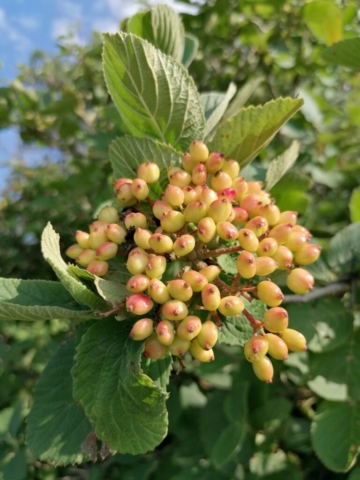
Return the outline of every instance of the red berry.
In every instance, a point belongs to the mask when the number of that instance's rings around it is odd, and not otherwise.
[[[142,293],[137,293],[129,296],[126,300],[126,310],[136,315],[143,315],[147,313],[152,309],[154,305],[152,300],[146,295]]]

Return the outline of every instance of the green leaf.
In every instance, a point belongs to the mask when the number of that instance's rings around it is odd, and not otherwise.
[[[251,420],[251,424],[256,431],[261,430],[272,430],[281,427],[288,418],[293,407],[293,405],[290,401],[285,398],[274,398],[266,400],[265,404],[258,407],[252,411],[250,416]]]
[[[299,154],[300,142],[294,140],[291,145],[284,153],[280,155],[270,162],[266,175],[266,190],[270,191],[274,186],[286,173],[294,164]]]
[[[236,276],[238,273],[237,269],[236,262],[238,255],[239,254],[225,254],[217,257],[217,260],[218,264],[226,274]]]
[[[314,379],[307,382],[310,389],[315,393],[326,400],[340,401],[344,401],[348,399],[347,388],[347,384],[341,384],[327,380],[327,379],[320,375],[317,375]]]
[[[239,317],[234,316],[228,317],[224,317],[223,326],[219,333],[219,343],[224,343],[230,345],[238,345],[243,346],[246,342],[253,334],[253,329],[249,322],[242,313]],[[245,298],[244,301],[246,310],[252,314],[257,319],[262,320],[266,309],[265,304],[259,300],[254,300],[250,303]]]
[[[218,438],[212,450],[211,455],[211,460],[214,465],[217,469],[221,469],[227,462],[232,459],[239,450],[245,433],[245,424],[235,421],[220,432],[218,432]]]
[[[0,320],[23,320],[28,321],[45,320],[57,318],[63,318],[76,319],[91,318],[91,310],[75,302],[74,299],[68,292],[61,283],[38,280],[31,280],[9,279],[0,278]]]
[[[74,297],[76,301],[89,307],[95,310],[100,309],[106,309],[106,303],[95,294],[80,281],[68,271],[68,267],[61,256],[60,249],[60,238],[53,228],[50,222],[49,222],[43,231],[41,241],[41,247],[44,258],[51,266],[59,279],[65,288]]]
[[[120,305],[124,300],[126,295],[129,295],[129,293],[124,285],[118,282],[106,280],[102,278],[96,276],[95,281],[95,285],[99,294],[103,298],[108,302],[114,307]]]
[[[194,59],[197,53],[199,45],[199,41],[197,37],[189,33],[185,32],[185,43],[183,56],[181,64],[182,63],[186,69],[187,69]]]
[[[134,34],[146,40],[152,44],[157,48],[166,54],[171,56],[180,63],[183,57],[185,40],[184,37],[184,28],[178,14],[169,6],[162,4],[158,4],[146,11],[139,12],[131,17],[127,23],[127,32]]]
[[[111,143],[109,153],[112,166],[115,178],[135,178],[137,169],[140,164],[148,161],[156,163],[160,169],[160,180],[155,184],[148,185],[157,197],[162,193],[168,182],[167,173],[167,169],[171,166],[176,165],[180,166],[181,162],[182,156],[169,145],[160,143],[158,141],[146,138],[138,139],[128,136],[124,136]]]
[[[158,360],[153,360],[144,357],[142,361],[142,367],[143,373],[147,375],[154,381],[155,385],[164,390],[166,390],[166,386],[169,384],[170,376],[172,369],[172,357],[170,353],[168,353],[162,358]]]
[[[311,186],[311,180],[306,175],[295,169],[295,170],[286,173],[272,189],[271,194],[273,198],[275,198],[277,204],[281,211],[286,210],[292,210],[304,214],[309,205],[309,199],[305,191]]]
[[[352,222],[360,222],[360,187],[356,187],[352,192],[349,205],[350,213],[350,217]]]
[[[80,463],[87,460],[88,456],[82,451],[82,444],[91,431],[92,427],[81,406],[73,400],[73,383],[71,375],[71,369],[73,365],[76,348],[85,329],[80,327],[74,335],[64,344],[59,347],[45,368],[35,390],[34,402],[28,417],[27,442],[34,457],[41,460],[53,462],[57,464],[69,464]]]
[[[353,316],[345,307],[340,299],[333,297],[327,296],[312,302],[300,305],[296,304],[291,304],[287,305],[287,310],[292,328],[301,332],[306,337],[308,349],[314,352],[318,352],[331,351],[348,342],[351,336],[353,329]]]
[[[222,123],[224,122],[233,116],[239,113],[239,112],[264,80],[264,77],[258,77],[247,81],[243,86],[237,93],[234,99],[226,111],[222,119]]]
[[[233,116],[218,128],[213,139],[209,144],[209,148],[214,151],[218,151],[236,160],[242,165],[248,163],[266,146],[285,123],[299,110],[303,103],[303,99],[280,98],[271,101],[262,106],[244,108],[237,114]]]
[[[202,139],[205,129],[205,121],[198,92],[193,81],[184,68],[170,57],[165,55],[147,42],[133,35],[120,32],[114,35],[104,33],[104,74],[109,92],[123,120],[126,124],[131,134],[137,137],[152,137],[164,143],[169,143],[179,149],[187,150],[190,143],[196,139]]]
[[[316,413],[311,429],[311,437],[313,446],[316,454],[329,470],[341,472],[347,471],[355,461],[359,451],[360,439],[360,402],[330,402],[326,401],[321,404]]]
[[[243,379],[243,375],[242,371],[237,374],[234,380],[232,388],[225,401],[224,406],[224,412],[230,423],[236,421],[242,423],[246,426],[248,411],[248,404],[249,382]]]
[[[3,468],[2,473],[1,480],[25,480],[27,476],[27,471],[28,467],[27,462],[27,456],[26,447],[22,447],[15,453],[9,455],[10,461],[5,464]]]
[[[230,84],[226,93],[213,92],[202,94],[200,98],[204,109],[205,115],[206,120],[207,120],[205,132],[205,140],[209,141],[211,133],[220,121],[224,114],[227,108],[230,101],[236,93],[236,87],[234,83],[230,83]]]
[[[118,322],[112,319],[107,319],[94,324],[83,337],[77,351],[76,362],[72,372],[74,380],[74,398],[82,404],[87,415],[95,426],[96,435],[102,440],[107,442],[110,448],[122,453],[140,454],[154,449],[165,437],[167,430],[167,414],[165,405],[166,395],[162,389],[155,386],[152,380],[147,376],[140,373],[139,360],[143,347],[143,342],[137,342],[130,339],[129,335],[133,322],[128,321]]]
[[[337,233],[330,241],[327,259],[329,265],[337,275],[347,275],[360,271],[360,245],[359,241],[360,235],[360,221],[349,225]]]
[[[356,71],[360,71],[360,38],[359,37],[355,38],[350,38],[339,42],[327,48],[322,52],[322,56],[324,60],[328,63],[336,65],[340,65],[351,68]]]
[[[340,7],[332,0],[318,0],[307,4],[303,10],[303,18],[306,25],[317,39],[326,44],[330,45],[342,39],[342,13]]]

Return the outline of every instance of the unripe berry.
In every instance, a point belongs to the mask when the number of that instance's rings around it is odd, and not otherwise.
[[[114,193],[116,193],[119,187],[125,183],[129,183],[131,184],[133,180],[129,178],[118,178],[120,179],[116,179],[113,183],[113,187]]]
[[[312,235],[309,230],[304,227],[300,225],[294,225],[292,231],[292,233],[299,232],[302,234],[309,240],[311,239]]]
[[[250,194],[254,193],[256,194],[262,192],[263,184],[263,182],[261,181],[249,181],[248,184],[248,193]]]
[[[215,358],[214,353],[212,349],[204,350],[199,344],[197,340],[197,338],[196,338],[192,340],[190,347],[190,352],[193,357],[197,360],[201,362],[209,362],[214,360]]]
[[[284,245],[280,245],[276,251],[272,256],[272,257],[278,264],[278,269],[281,270],[285,270],[289,269],[292,265],[293,261],[293,255],[291,251],[286,247]]]
[[[184,319],[188,314],[188,309],[185,303],[181,301],[177,300],[170,300],[164,304],[162,308],[162,313],[166,319],[174,321],[179,321]]]
[[[146,275],[150,278],[159,278],[162,276],[166,269],[166,260],[164,256],[155,256],[151,258],[150,257],[145,269]]]
[[[182,159],[182,166],[184,170],[191,174],[194,168],[198,162],[193,160],[189,152],[185,153]]]
[[[257,213],[259,215],[263,217],[267,220],[269,226],[273,226],[274,225],[279,221],[280,215],[280,211],[276,204],[269,203],[271,204],[262,205],[258,208]]]
[[[217,172],[222,169],[224,162],[225,159],[223,154],[216,152],[212,152],[206,161],[206,168],[208,172],[208,173],[213,174]]]
[[[228,199],[224,198],[223,199],[219,199],[212,202],[209,207],[208,213],[208,217],[210,217],[217,223],[223,220],[227,220],[230,215],[232,211],[232,207],[231,203]]]
[[[131,227],[147,229],[148,227],[147,219],[145,215],[139,212],[133,212],[135,213],[130,213],[126,215],[124,222],[127,229],[130,229]]]
[[[257,362],[267,354],[268,348],[268,343],[264,336],[260,336],[254,335],[245,343],[244,348],[244,353],[245,357],[250,363]]]
[[[234,218],[232,221],[233,224],[238,226],[242,226],[243,225],[249,220],[249,216],[246,210],[243,209],[239,207],[233,207],[234,217]]]
[[[257,211],[258,209],[263,203],[260,196],[254,193],[250,193],[250,194],[245,195],[240,202],[240,207],[246,210],[251,218],[257,215]]]
[[[230,316],[237,315],[243,311],[245,307],[244,303],[242,299],[236,296],[226,296],[221,299],[218,309],[221,314],[225,316]]]
[[[175,332],[173,324],[169,321],[167,320],[164,320],[160,321],[156,328],[156,331],[157,337],[160,343],[167,346],[171,345],[173,343],[175,336]]]
[[[257,287],[257,293],[260,300],[264,302],[267,306],[271,307],[275,307],[280,305],[284,297],[284,296],[280,288],[274,283],[266,280],[259,283]]]
[[[205,350],[210,350],[216,343],[218,339],[218,329],[214,322],[208,320],[203,323],[200,331],[196,338],[197,341],[200,347]]]
[[[193,187],[197,194],[197,200],[199,200],[202,192],[205,190],[208,190],[209,188],[206,184],[202,184],[200,185],[194,185]]]
[[[96,228],[90,233],[89,238],[89,244],[92,249],[96,250],[101,244],[106,242],[107,240],[108,242],[108,238],[106,230],[98,229],[100,228]]]
[[[269,348],[268,349],[268,354],[274,358],[278,360],[286,360],[288,357],[288,348],[285,342],[278,336],[272,333],[268,333],[264,335],[266,339],[267,339]]]
[[[89,225],[89,229],[90,233],[95,232],[95,231],[98,232],[100,231],[105,232],[107,231],[108,224],[105,222],[98,220],[96,220]]]
[[[76,259],[76,262],[82,266],[88,266],[92,261],[96,260],[96,251],[92,249],[86,249],[82,251]]]
[[[206,145],[201,141],[193,141],[190,145],[190,149],[189,149],[191,157],[194,161],[199,162],[205,162],[207,159],[209,155],[209,151]]]
[[[137,200],[133,194],[132,189],[132,185],[131,187],[132,182],[127,182],[129,183],[124,183],[117,188],[116,191],[116,199],[118,203],[121,207],[128,207],[136,204]]]
[[[306,342],[306,338],[299,332],[295,330],[291,329],[287,329],[280,333],[280,336],[284,342],[285,342],[289,350],[295,352],[305,351],[307,349]]]
[[[102,244],[101,244],[96,251],[96,256],[98,260],[109,260],[114,257],[116,256],[118,248],[118,244],[111,242],[106,242]]]
[[[199,196],[199,201],[203,202],[204,203],[209,207],[213,201],[217,200],[219,198],[218,197],[217,193],[213,190],[209,188],[203,188]]]
[[[119,220],[118,216],[118,212],[116,208],[111,206],[104,206],[100,211],[98,215],[98,220],[104,222],[108,224],[113,223],[117,223]]]
[[[163,200],[170,204],[173,207],[177,207],[183,204],[184,198],[184,193],[181,187],[169,184],[166,188],[163,195]]]
[[[117,224],[113,223],[114,224],[109,224],[107,227],[107,236],[109,240],[119,245],[123,243],[125,240],[127,231],[124,228]]]
[[[149,279],[146,275],[138,274],[133,276],[128,280],[128,281],[126,285],[127,290],[131,292],[132,293],[140,293],[144,291],[148,288],[149,283]]]
[[[106,275],[106,274],[108,270],[108,264],[106,261],[96,260],[92,260],[87,266],[86,270],[90,273],[96,275],[100,277]]]
[[[273,366],[270,359],[269,358],[265,356],[257,362],[252,363],[253,370],[255,374],[260,380],[265,382],[268,383],[272,383],[273,374],[274,374]]]
[[[265,328],[270,332],[274,333],[278,333],[284,331],[288,326],[289,321],[287,312],[284,308],[280,307],[275,307],[269,309],[265,312],[263,320]]]
[[[300,268],[294,268],[290,273],[287,278],[286,283],[289,289],[295,293],[300,294],[304,294],[308,292],[313,288],[314,282],[314,278],[309,272],[304,269]]]
[[[185,224],[185,220],[184,215],[180,212],[173,210],[172,211],[164,212],[160,220],[162,228],[167,232],[172,233],[174,233],[181,229]]]
[[[200,220],[198,224],[197,235],[200,241],[204,243],[208,243],[215,237],[216,233],[216,225],[214,220],[210,217],[204,217],[204,218]]]
[[[87,249],[90,248],[89,237],[89,233],[78,230],[76,233],[75,237],[77,242],[83,249]]]
[[[186,186],[188,187],[184,187],[182,190],[184,194],[184,199],[183,204],[186,205],[187,205],[197,200],[198,199],[198,195],[196,191],[190,186]]]
[[[307,236],[302,233],[298,231],[297,232],[295,231],[296,232],[291,232],[289,237],[287,241],[283,244],[293,252],[297,252],[301,249],[308,243],[309,239]]]
[[[259,245],[259,241],[257,237],[254,232],[248,229],[242,228],[244,229],[239,230],[238,235],[238,240],[241,247],[245,250],[252,253],[257,251]]]
[[[151,298],[157,303],[159,304],[163,304],[170,300],[170,296],[167,287],[163,282],[156,278],[154,278],[150,280],[148,288],[148,293]]]
[[[189,350],[190,346],[190,341],[188,340],[182,339],[177,335],[176,335],[172,344],[170,345],[169,350],[173,356],[182,356]]]
[[[152,300],[146,295],[142,293],[137,293],[129,296],[126,300],[126,310],[136,315],[143,315],[147,313],[152,309],[154,305]]]
[[[199,272],[202,275],[209,281],[207,282],[212,282],[217,278],[220,273],[222,269],[217,265],[210,265],[201,269]]]
[[[74,244],[69,247],[68,248],[65,253],[66,253],[67,256],[72,259],[76,259],[84,250],[79,244]]]
[[[238,177],[240,170],[240,166],[238,162],[232,159],[227,159],[224,163],[221,169],[222,171],[226,173],[234,180]]]
[[[172,252],[173,248],[173,243],[172,239],[168,236],[163,234],[158,233],[154,233],[149,239],[149,245],[151,249],[155,251],[155,253],[163,254],[166,253]]]
[[[201,331],[202,325],[200,318],[196,316],[191,315],[186,317],[183,321],[181,321],[177,329],[177,335],[180,339],[190,341],[196,337],[199,333]]]
[[[142,179],[143,180],[148,184],[150,184],[154,183],[158,181],[160,177],[160,170],[157,164],[152,162],[145,162],[147,163],[142,163],[138,168],[138,178]]]
[[[160,343],[156,335],[157,334],[154,334],[146,340],[143,355],[148,358],[155,360],[157,360],[165,356],[169,349],[168,346],[164,345]]]
[[[174,299],[179,300],[186,302],[191,299],[193,295],[193,291],[189,283],[181,279],[175,279],[168,282],[167,287],[169,293]]]
[[[152,210],[155,217],[160,220],[162,216],[165,212],[168,212],[173,210],[171,206],[168,202],[157,200],[155,200]]]
[[[265,218],[260,216],[255,216],[257,217],[254,217],[246,223],[245,228],[253,231],[257,237],[259,237],[263,235],[266,231],[268,227],[268,223],[266,219]]]
[[[238,231],[236,227],[231,223],[226,221],[220,221],[216,226],[216,231],[220,238],[224,240],[229,242],[237,240],[238,235]]]
[[[206,183],[207,177],[207,171],[206,166],[202,163],[198,163],[194,168],[192,172],[192,183],[196,185],[202,185]]]
[[[269,257],[273,256],[276,252],[278,248],[278,244],[276,240],[275,239],[271,237],[267,237],[260,241],[259,244],[257,251],[257,255],[260,256],[269,256]]]
[[[144,201],[149,195],[149,188],[147,184],[143,179],[139,178],[135,178],[132,183],[131,186],[131,190],[135,198],[140,201]]]
[[[205,286],[206,285],[208,284],[208,280],[202,275],[198,272],[194,270],[188,270],[183,274],[182,279],[190,284],[191,288],[192,288],[193,292],[201,292]]]
[[[295,253],[294,259],[297,264],[304,265],[308,265],[314,263],[319,257],[321,252],[321,248],[319,245],[313,244],[307,244]]]
[[[182,235],[176,239],[173,246],[173,250],[175,254],[179,257],[182,257],[189,254],[194,249],[195,245],[195,239],[192,235],[187,234],[183,235]]]
[[[144,318],[142,319],[137,321],[133,326],[129,336],[134,340],[139,341],[143,340],[149,337],[153,332],[153,320],[149,318]]]
[[[236,192],[234,189],[230,188],[226,188],[218,192],[218,198],[226,198],[231,202],[233,202],[235,200]]]
[[[201,292],[202,303],[206,310],[213,311],[215,311],[219,306],[221,299],[220,291],[216,285],[210,283],[206,285],[205,285]]]
[[[133,248],[129,254],[127,261],[127,268],[129,272],[133,275],[140,274],[144,272],[148,262],[148,256],[146,252],[142,249],[140,248]]]
[[[174,185],[183,189],[185,187],[189,185],[191,181],[191,177],[190,173],[185,171],[186,170],[179,169],[169,175],[169,180],[171,185]]]
[[[240,276],[246,279],[254,277],[256,273],[256,266],[255,257],[250,252],[244,251],[238,256],[236,264],[238,272]]]
[[[286,243],[290,236],[293,226],[289,223],[286,224],[284,223],[280,224],[279,224],[272,228],[269,232],[269,236],[277,241],[279,245]]]
[[[134,236],[134,241],[138,247],[142,248],[142,249],[146,250],[150,249],[149,240],[152,235],[153,235],[151,231],[145,229],[139,228],[138,227],[135,231]]]
[[[210,188],[214,190],[215,192],[219,192],[223,190],[223,189],[230,188],[232,187],[233,181],[231,177],[226,173],[221,170],[210,176],[210,180],[209,182]]]
[[[235,199],[240,203],[247,194],[248,190],[248,186],[246,181],[244,177],[239,177],[233,180],[232,188],[236,191],[236,195]]]
[[[205,217],[208,207],[206,203],[202,202],[192,202],[188,205],[187,205],[184,211],[184,215],[186,222],[191,223],[198,223],[201,219]]]
[[[297,221],[298,213],[294,211],[283,211],[285,212],[281,212],[280,217],[277,223],[277,225],[284,223],[288,223],[292,225],[295,225]]]
[[[274,259],[269,257],[263,256],[264,257],[259,257],[255,259],[256,267],[256,275],[261,276],[265,276],[269,275],[275,271],[278,267],[277,263]]]

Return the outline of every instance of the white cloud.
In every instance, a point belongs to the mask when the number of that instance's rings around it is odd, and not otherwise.
[[[51,27],[51,35],[54,40],[61,36],[71,34],[71,39],[69,40],[73,43],[76,43],[81,45],[85,45],[85,40],[80,36],[79,31],[79,26],[75,20],[69,18],[63,17],[57,19],[52,22]]]
[[[70,0],[58,0],[58,8],[60,12],[61,12],[63,16],[71,18],[80,20],[82,16],[83,12],[82,11],[82,5],[81,5]]]
[[[100,32],[104,32],[115,33],[119,31],[119,22],[114,20],[111,18],[99,18],[101,19],[96,19],[92,24],[92,29]]]
[[[5,36],[6,39],[12,43],[13,43],[16,50],[26,51],[32,49],[32,43],[27,37],[14,27],[11,24],[7,19],[4,10],[0,8],[0,31],[2,36]]]
[[[24,29],[32,31],[37,29],[38,28],[40,23],[38,19],[36,17],[30,16],[18,16],[13,18],[15,22],[19,24]]]
[[[117,18],[125,18],[130,16],[134,14],[145,7],[139,2],[128,0],[103,0],[97,3],[98,7],[96,8],[103,10],[105,5],[109,9],[112,14]],[[183,13],[196,14],[198,10],[198,6],[183,3],[175,2],[175,0],[164,0],[161,2],[170,6],[179,13]],[[154,4],[159,3],[159,0],[149,0],[149,4]]]

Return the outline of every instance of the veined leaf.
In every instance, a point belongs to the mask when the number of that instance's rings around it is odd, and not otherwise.
[[[124,301],[126,295],[129,295],[129,293],[124,285],[118,282],[113,281],[104,279],[97,276],[95,276],[95,285],[99,294],[105,300],[110,303],[115,307],[119,305],[120,303]]]
[[[169,352],[165,356],[158,360],[152,360],[148,358],[144,358],[141,365],[143,372],[151,378],[157,386],[165,390],[166,392],[166,387],[169,383],[172,366],[172,356]]]
[[[328,252],[327,259],[329,265],[333,270],[333,271],[339,275],[346,275],[350,273],[359,271],[360,267],[360,245],[359,241],[360,235],[360,221],[349,225],[340,231],[331,239]]]
[[[152,137],[158,139],[164,143],[168,143],[181,150],[186,150],[191,142],[196,139],[202,139],[205,129],[205,121],[198,92],[193,81],[184,68],[170,57],[157,50],[154,46],[134,35],[121,32],[114,35],[104,33],[104,73],[108,89],[119,112],[132,135],[139,137]]]
[[[233,116],[221,125],[217,130],[214,137],[209,146],[212,151],[218,151],[236,160],[242,165],[250,162],[271,140],[280,129],[301,107],[303,103],[303,99],[280,98],[271,101],[262,106],[244,108],[237,114]]]
[[[280,155],[270,162],[266,175],[266,188],[269,192],[273,187],[285,174],[294,164],[299,154],[300,143],[297,141],[293,141],[291,145],[284,153]]]
[[[224,122],[233,116],[239,113],[239,112],[264,80],[264,77],[257,77],[251,79],[246,82],[236,94],[230,105],[226,111],[221,121]]]
[[[205,140],[208,141],[209,137],[216,126],[219,123],[225,112],[231,99],[232,99],[236,92],[236,87],[234,83],[230,83],[230,84],[226,93],[213,92],[205,93],[201,95],[201,100],[204,110],[206,119],[207,119],[205,134]]]
[[[322,56],[326,62],[336,65],[340,65],[348,67],[356,71],[360,71],[360,38],[358,37],[356,38],[350,38],[339,42],[329,47],[322,52]]]

